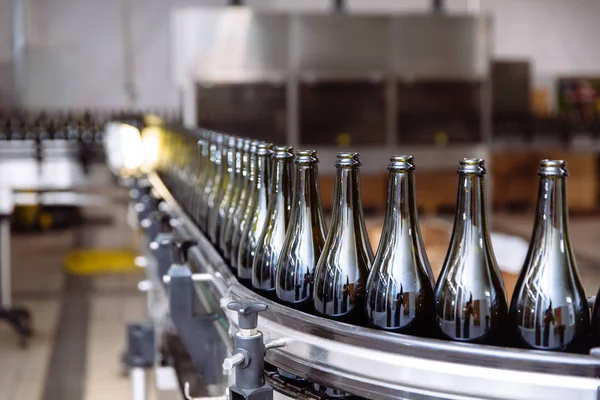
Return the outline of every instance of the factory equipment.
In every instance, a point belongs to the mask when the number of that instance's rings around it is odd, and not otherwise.
[[[154,335],[139,335],[155,338],[154,368],[156,372],[159,392],[183,393],[187,398],[225,398],[238,399],[359,397],[373,399],[434,399],[477,398],[536,399],[598,399],[600,362],[595,348],[587,354],[569,354],[454,342],[382,331],[342,322],[303,312],[262,296],[242,284],[220,252],[199,227],[202,216],[193,212],[204,201],[197,197],[200,192],[194,185],[206,179],[207,168],[195,143],[223,145],[219,135],[205,130],[190,130],[164,125],[160,127],[159,156],[152,169],[132,180],[132,208],[147,239],[144,250],[149,283],[149,314],[153,323]],[[479,161],[465,160],[461,167],[467,173],[480,171]],[[353,162],[355,155],[345,154],[338,163]],[[136,387],[143,386],[144,374],[135,374]],[[256,152],[266,151],[269,147],[256,145]],[[213,147],[212,153],[220,153],[222,148]],[[222,162],[214,158],[209,163]],[[236,375],[227,374],[233,368]]]

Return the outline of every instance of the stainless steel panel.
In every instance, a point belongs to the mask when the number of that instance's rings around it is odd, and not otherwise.
[[[488,44],[488,39],[491,34],[491,19],[481,16],[414,15],[395,17],[392,23],[393,38],[391,49],[393,68],[401,79],[414,80],[433,78],[482,79],[488,75],[488,67],[491,50]]]
[[[288,16],[283,14],[256,13],[246,8],[207,8],[187,8],[176,11],[172,20],[174,55],[175,66],[174,71],[176,81],[183,84],[191,79],[200,81],[235,82],[254,80],[283,80],[288,67],[287,49],[289,44],[288,35]]]
[[[388,70],[390,41],[389,28],[390,18],[385,16],[367,16],[330,14],[318,15],[298,15],[298,33],[297,42],[291,42],[289,46],[297,48],[298,57],[295,66],[300,71],[314,71],[330,73],[365,72],[383,72]]]
[[[259,317],[259,327],[267,340],[284,338],[286,346],[267,352],[267,361],[279,367],[308,379],[372,399],[395,399],[399,398],[422,399],[598,399],[600,359],[590,356],[554,353],[472,345],[412,337],[344,324],[295,311],[261,297],[239,284],[226,265],[206,239],[183,213],[157,176],[151,175],[150,181],[181,221],[176,230],[198,240],[199,248],[190,255],[197,260],[195,266],[203,271],[215,274],[229,290],[224,298],[212,291],[205,291],[205,295],[216,296],[230,324],[230,331],[236,331],[237,316],[225,307],[230,299],[254,298],[265,302],[270,308]]]

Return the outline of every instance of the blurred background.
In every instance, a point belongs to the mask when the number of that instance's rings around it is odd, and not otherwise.
[[[319,151],[323,207],[330,210],[333,200],[334,158],[341,148],[360,152],[362,163],[362,199],[373,249],[378,245],[387,193],[387,157],[393,154],[415,155],[418,205],[425,242],[434,272],[440,270],[447,248],[456,198],[456,165],[461,157],[483,157],[488,167],[488,198],[494,245],[509,296],[527,249],[537,191],[537,166],[541,158],[566,159],[569,167],[569,200],[573,245],[588,296],[594,294],[599,284],[600,249],[595,242],[600,233],[598,158],[600,147],[600,48],[597,44],[600,3],[596,0],[257,0],[251,1],[177,0],[0,0],[0,185],[16,195],[0,212],[12,221],[12,299],[31,312],[33,335],[22,350],[10,325],[0,322],[0,361],[0,393],[0,399],[127,399],[129,391],[119,358],[124,346],[124,322],[143,317],[146,302],[135,286],[144,274],[129,266],[139,247],[138,238],[127,224],[127,192],[117,186],[103,162],[103,125],[110,118],[155,113],[172,122]],[[77,257],[82,250],[103,252],[123,262],[124,268],[80,267]],[[70,141],[71,145],[30,146],[13,144],[29,136]]]

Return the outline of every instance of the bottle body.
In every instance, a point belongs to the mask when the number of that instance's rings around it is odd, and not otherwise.
[[[335,199],[331,224],[327,237],[324,249],[320,257],[315,270],[313,289],[313,306],[316,314],[328,318],[357,325],[366,325],[367,321],[365,309],[365,296],[366,282],[373,258],[372,250],[369,243],[365,226],[360,196],[360,183],[359,170],[360,162],[356,153],[340,153],[336,162],[337,171],[335,193]]]
[[[395,156],[390,159],[389,170],[388,197],[385,221],[379,246],[367,283],[367,314],[370,326],[380,329],[420,336],[429,336],[434,320],[433,291],[433,275],[425,251],[418,222],[414,189],[414,165],[412,156]]]
[[[271,154],[270,145],[260,143],[257,147],[256,156],[257,160],[256,165],[256,170],[249,195],[248,202],[244,215],[243,220],[247,221],[243,232],[240,239],[237,267],[238,275],[240,282],[251,288],[252,272],[252,268],[259,240],[268,218],[268,189],[267,185],[269,180],[268,174],[269,170],[268,166]]]
[[[251,140],[245,139],[242,146],[236,154],[234,181],[230,200],[227,205],[228,209],[225,214],[225,218],[220,232],[219,245],[221,253],[226,261],[230,263],[231,250],[232,226],[233,220],[237,211],[238,205],[245,189],[248,164],[248,160]]]
[[[213,245],[218,247],[218,240],[220,233],[221,224],[225,211],[225,206],[222,201],[228,196],[228,192],[231,190],[232,178],[235,166],[234,163],[236,142],[235,138],[229,136],[225,138],[223,144],[220,156],[221,161],[218,172],[218,184],[209,199],[209,204],[212,205],[209,211],[208,220],[208,236]]]
[[[434,291],[434,298],[436,310],[436,323],[440,336],[445,339],[473,343],[503,345],[506,341],[508,307],[503,283],[492,248],[487,225],[485,208],[484,179],[485,170],[482,159],[464,159],[459,168],[459,185],[457,206],[450,246]]]
[[[539,172],[540,178],[536,217],[528,254],[513,294],[510,311],[510,321],[512,329],[513,345],[524,348],[571,352],[587,352],[589,345],[588,339],[590,320],[587,298],[579,277],[568,231],[568,213],[566,193],[566,163],[558,160],[542,160]]]
[[[220,142],[222,142],[222,137],[212,131],[208,146],[208,156],[209,158],[207,171],[207,175],[198,214],[200,229],[205,233],[207,233],[207,225],[209,213],[211,208],[209,200],[214,190],[217,186],[219,181],[217,172],[220,165]]]
[[[254,142],[251,147],[248,159],[247,170],[244,187],[234,214],[229,228],[231,233],[230,258],[230,265],[237,275],[239,253],[241,240],[247,223],[250,222],[245,217],[247,207],[250,200],[250,196],[254,183],[257,166],[256,146],[258,145],[258,142]]]
[[[312,312],[312,283],[316,265],[324,247],[326,231],[321,204],[316,152],[312,151],[299,151],[296,155],[296,174],[294,196],[291,218],[284,242],[277,272],[276,287],[276,296],[279,301],[289,306],[302,311]]]
[[[269,298],[275,299],[275,283],[277,268],[289,221],[292,202],[292,172],[293,156],[291,147],[274,147],[272,158],[272,175],[269,193],[269,201],[267,213],[267,222],[258,240],[256,252],[252,267],[252,287],[259,293]]]

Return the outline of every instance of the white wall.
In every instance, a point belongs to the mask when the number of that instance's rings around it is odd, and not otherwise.
[[[225,4],[227,0],[22,0],[26,2],[27,62],[24,101],[28,107],[92,107],[113,108],[131,106],[143,108],[178,108],[181,95],[171,80],[170,10],[178,7]],[[600,75],[600,46],[597,42],[600,30],[600,0],[447,0],[448,11],[459,13],[477,9],[479,3],[482,12],[492,12],[495,22],[494,55],[499,58],[526,58],[532,60],[535,85],[552,89],[554,80],[559,75],[586,73]],[[427,11],[430,0],[347,0],[349,9],[354,12],[376,12]],[[0,88],[4,87],[2,79],[2,69],[10,71],[11,37],[11,0],[0,0]],[[264,8],[318,10],[328,9],[332,2],[328,0],[247,0],[250,5]],[[124,37],[127,31],[131,33],[133,89],[136,95],[131,105],[125,91],[126,74]],[[130,4],[132,17],[123,16],[123,4]]]
[[[533,82],[536,87],[548,88],[553,94],[554,83],[557,76],[586,74],[600,76],[600,1],[596,0],[483,0],[483,11],[491,12],[494,17],[494,57],[509,59],[529,59],[532,64]]]
[[[13,15],[12,6],[12,0],[0,0],[0,106],[11,103],[12,99],[13,84],[12,79],[12,19]]]

